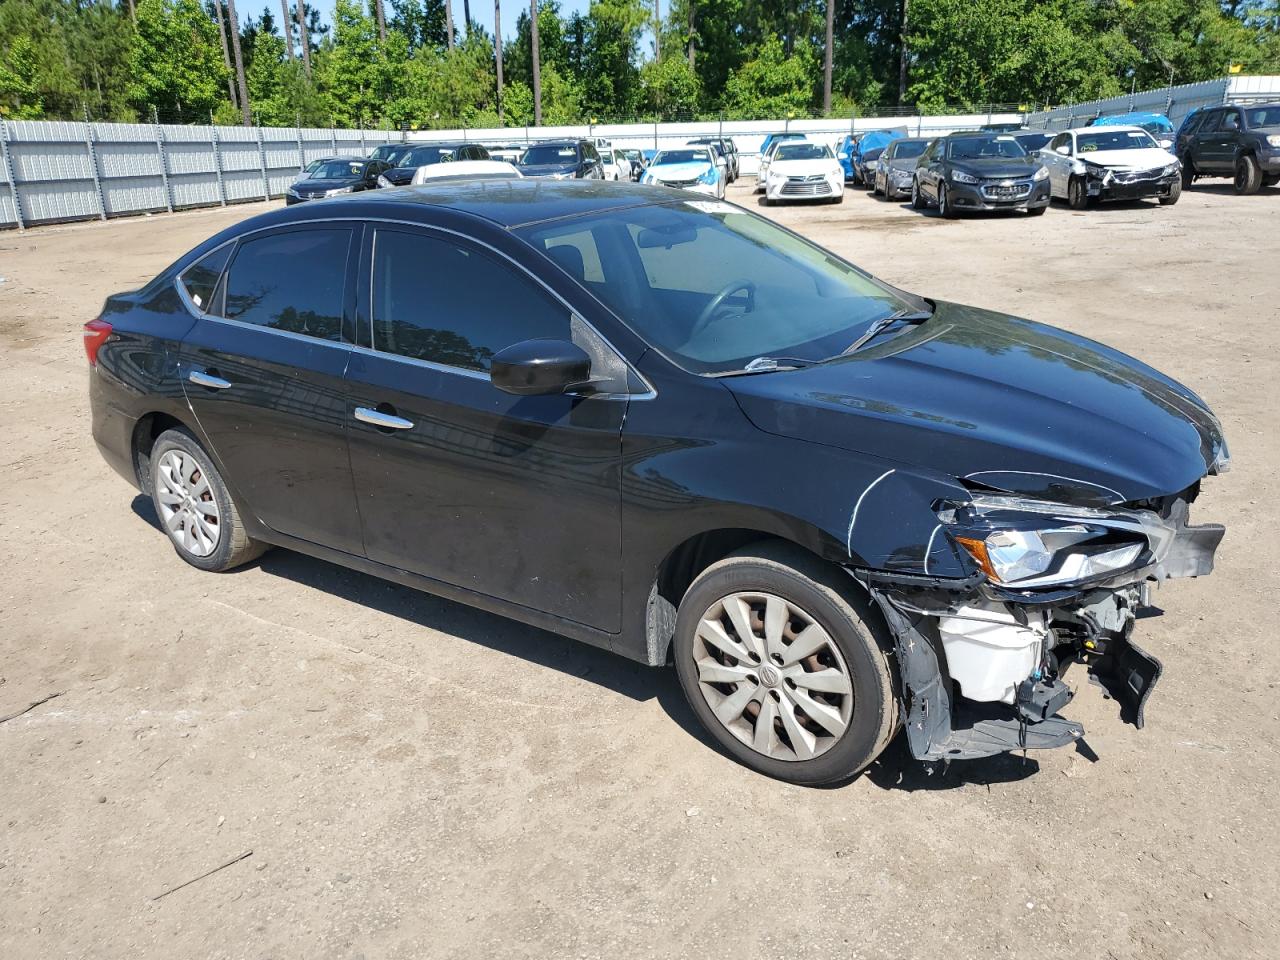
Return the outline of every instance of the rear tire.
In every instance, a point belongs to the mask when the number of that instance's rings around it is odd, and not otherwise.
[[[1189,157],[1182,162],[1181,177],[1181,185],[1184,190],[1190,189],[1193,185],[1195,173]]]
[[[910,199],[910,205],[913,210],[921,211],[925,209],[926,202],[921,192],[918,178],[913,178]]]
[[[1237,161],[1234,182],[1235,192],[1239,195],[1247,195],[1256,193],[1262,185],[1262,172],[1255,157],[1249,153],[1240,157]]]
[[[761,542],[731,555],[698,575],[679,606],[673,649],[680,684],[695,714],[718,744],[738,762],[769,776],[805,786],[843,781],[872,763],[896,733],[898,709],[888,651],[893,649],[886,628],[864,599],[839,571],[791,543]]]
[[[1183,188],[1181,181],[1176,181],[1171,184],[1169,192],[1167,196],[1158,197],[1158,201],[1160,205],[1170,206],[1176,204],[1180,197]]]
[[[193,567],[212,572],[226,571],[250,561],[263,553],[268,546],[249,538],[230,494],[215,466],[195,438],[186,429],[176,428],[164,432],[157,439],[149,457],[151,475],[149,479],[153,504],[162,527],[179,556]]]

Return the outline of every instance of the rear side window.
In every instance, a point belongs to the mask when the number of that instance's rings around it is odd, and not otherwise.
[[[218,283],[234,245],[229,243],[210,253],[186,269],[180,277],[180,282],[191,301],[201,310],[206,312],[210,310]]]
[[[373,273],[372,336],[374,349],[402,356],[473,371],[488,371],[493,354],[513,344],[530,339],[570,339],[570,312],[530,279],[505,262],[453,241],[420,233],[382,229],[375,234]]]
[[[226,287],[224,316],[245,323],[332,341],[341,341],[344,291],[351,234],[348,228],[322,228],[293,230],[241,242],[229,269]]]

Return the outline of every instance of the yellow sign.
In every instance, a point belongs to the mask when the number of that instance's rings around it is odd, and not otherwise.
[[[1231,64],[1228,69],[1230,74],[1237,74],[1241,73],[1242,69],[1242,64]]]

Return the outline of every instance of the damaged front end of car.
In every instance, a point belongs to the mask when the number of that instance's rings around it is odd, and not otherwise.
[[[1034,499],[971,483],[969,498],[937,501],[934,540],[942,538],[972,574],[956,578],[850,568],[880,609],[894,637],[902,689],[902,719],[913,755],[922,760],[974,759],[1009,751],[1063,746],[1081,738],[1083,727],[1058,713],[1075,695],[1063,676],[1077,662],[1119,707],[1123,721],[1143,727],[1145,705],[1162,672],[1161,662],[1131,641],[1136,618],[1147,604],[1151,587],[1166,579],[1207,575],[1225,530],[1220,524],[1190,525],[1189,507],[1199,493],[1199,481],[1185,490],[1164,497],[1118,505],[1083,505]],[[1209,473],[1224,471],[1228,463],[1224,446]]]

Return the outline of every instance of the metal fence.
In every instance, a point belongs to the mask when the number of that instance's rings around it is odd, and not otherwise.
[[[1101,100],[1073,104],[1028,114],[1026,120],[1028,126],[1050,130],[1061,130],[1088,125],[1097,117],[1137,112],[1164,113],[1176,126],[1193,110],[1226,103],[1254,100],[1280,100],[1280,76],[1246,76],[1236,75],[1198,83],[1178,85]]]
[[[400,134],[382,131],[20,121],[0,121],[0,227],[17,227],[209,206],[280,197],[306,163],[326,156],[365,154],[381,143],[400,139]]]

